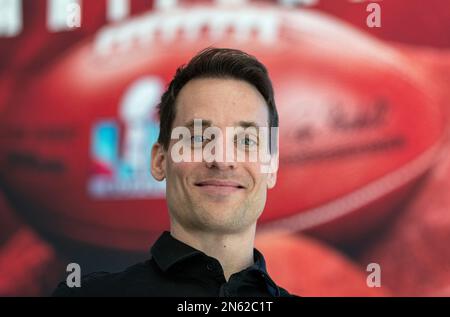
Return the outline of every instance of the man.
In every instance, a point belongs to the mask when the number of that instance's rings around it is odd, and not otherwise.
[[[170,232],[164,232],[151,249],[151,258],[147,262],[135,265],[120,273],[95,273],[84,277],[80,288],[69,288],[62,282],[55,292],[56,296],[269,296],[289,296],[288,292],[276,285],[267,272],[262,254],[254,248],[256,223],[265,206],[267,191],[276,184],[276,169],[264,169],[262,155],[251,161],[250,157],[253,152],[269,153],[271,163],[278,160],[277,145],[266,141],[257,131],[278,126],[278,117],[271,83],[266,68],[255,58],[239,50],[208,48],[197,55],[185,66],[178,69],[159,105],[160,123],[160,135],[152,150],[151,174],[159,181],[166,180],[166,195],[170,219]],[[216,134],[206,133],[207,128],[214,128]],[[235,158],[241,153],[245,159],[241,161]],[[224,155],[232,150],[232,159]],[[200,160],[194,158],[198,154],[202,155]],[[182,134],[173,133],[178,129]],[[212,144],[209,151],[205,149]]]

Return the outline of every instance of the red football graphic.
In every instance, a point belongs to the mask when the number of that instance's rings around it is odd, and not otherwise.
[[[20,10],[20,20],[21,28],[17,30],[17,34],[12,34],[8,37],[0,37],[0,44],[2,47],[0,66],[10,68],[16,73],[22,73],[29,76],[35,73],[50,62],[56,57],[85,37],[92,34],[101,26],[106,23],[106,3],[103,1],[97,1],[93,2],[88,5],[81,6],[82,22],[81,27],[77,28],[63,28],[60,21],[55,27],[55,20],[60,20],[64,21],[66,17],[63,15],[58,19],[54,19],[51,8],[58,6],[46,0],[36,0],[34,1],[21,1]],[[69,8],[60,7],[58,11],[62,11],[67,14]]]
[[[240,8],[197,5],[166,12],[152,12],[103,29],[92,39],[78,45],[45,72],[41,79],[21,95],[5,113],[0,128],[0,176],[7,195],[21,212],[38,228],[49,234],[98,245],[135,250],[145,250],[152,239],[169,225],[163,184],[153,180],[149,172],[150,149],[159,132],[154,110],[165,87],[178,66],[187,62],[195,53],[208,46],[240,48],[256,56],[267,65],[274,84],[280,117],[280,166],[277,185],[269,194],[266,208],[260,220],[261,229],[306,230],[326,239],[347,239],[367,231],[404,199],[408,189],[433,165],[443,132],[441,113],[428,89],[434,84],[403,55],[336,20],[318,13],[252,5]]]
[[[8,72],[3,73],[5,74],[0,74],[0,117],[2,113],[2,112],[8,103],[13,94],[12,93],[12,89],[14,84],[14,80],[12,79],[13,75]]]
[[[0,296],[37,296],[48,295],[54,288],[60,280],[60,272],[65,272],[65,266],[62,261],[58,259],[54,249],[46,242],[41,239],[27,226],[24,226],[10,237],[0,250]]]
[[[435,79],[438,99],[441,105],[444,117],[447,122],[450,122],[450,92],[448,88],[450,85],[450,50],[435,49],[419,47],[408,45],[396,45],[396,47],[407,55],[410,59],[423,65],[429,73],[431,77]]]
[[[368,246],[360,258],[362,263],[375,262],[381,266],[383,283],[399,296],[450,296],[450,250],[449,246],[450,240],[450,215],[449,211],[450,199],[449,191],[450,185],[450,143],[449,143],[437,168],[432,173],[422,191],[412,202],[410,206],[388,229],[372,246]]]
[[[3,105],[3,97],[6,93],[11,94],[19,94],[29,82],[38,79],[40,71],[45,68],[57,58],[83,39],[94,34],[99,28],[107,23],[108,1],[104,0],[81,3],[80,10],[80,26],[71,28],[64,26],[65,21],[71,16],[71,7],[64,7],[64,1],[33,0],[35,1],[15,1],[20,13],[18,18],[20,27],[9,35],[0,34],[0,111]],[[151,10],[151,3],[132,1],[130,5],[130,14]]]
[[[318,9],[337,16],[342,19],[349,22],[363,30],[384,40],[406,43],[421,46],[430,46],[444,48],[450,48],[450,3],[445,0],[430,0],[425,3],[420,0],[372,1],[330,1],[320,0],[318,1],[311,1],[311,5],[307,5],[307,7]],[[380,20],[381,26],[369,28],[367,24],[367,18],[374,19],[368,16],[374,12],[374,6],[379,6]]]
[[[0,116],[2,110],[14,95],[20,94],[29,83],[38,80],[40,71],[48,66],[55,59],[84,38],[95,33],[106,21],[106,2],[98,1],[82,6],[83,22],[80,28],[66,29],[56,29],[51,26],[52,17],[49,9],[52,5],[51,1],[43,0],[33,1],[15,1],[20,11],[18,24],[20,27],[13,33],[6,36],[0,33]],[[66,11],[62,7],[64,15]]]
[[[5,196],[0,190],[0,220],[1,218],[0,225],[0,248],[5,241],[21,227],[21,223],[6,200]]]
[[[367,283],[373,281],[369,275],[372,271],[366,272],[361,269],[358,264],[354,263],[336,250],[329,247],[313,239],[305,237],[275,233],[259,235],[255,242],[256,247],[264,254],[268,272],[277,284],[294,294],[305,297],[310,296],[389,296],[390,292],[388,288],[382,285],[376,287],[371,283]]]

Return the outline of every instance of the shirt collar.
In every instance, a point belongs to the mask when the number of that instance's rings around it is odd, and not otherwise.
[[[174,265],[189,258],[196,256],[208,256],[200,251],[174,238],[168,231],[164,231],[163,233],[151,248],[151,254],[156,263],[162,271],[166,272]],[[257,271],[267,284],[271,293],[276,296],[280,296],[280,292],[279,288],[270,277],[266,269],[266,264],[263,256],[255,247],[254,252],[254,264],[246,269],[249,271]]]
[[[176,239],[166,230],[159,238],[155,243],[151,249],[151,254],[155,261],[162,271],[166,272],[168,270],[175,264],[193,256],[203,254],[202,252]]]
[[[279,288],[269,275],[266,269],[266,265],[265,260],[261,252],[259,251],[255,248],[254,251],[254,264],[247,269],[250,270],[256,270],[265,281],[268,287],[270,293],[275,296],[280,296],[280,290]]]

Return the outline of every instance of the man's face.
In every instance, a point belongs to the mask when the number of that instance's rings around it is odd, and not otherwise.
[[[248,135],[244,136],[235,135],[231,144],[226,142],[226,128],[253,125],[257,127],[268,127],[269,111],[264,99],[255,87],[244,81],[229,79],[219,79],[208,78],[192,80],[184,86],[177,97],[176,106],[176,115],[172,128],[185,126],[189,128],[193,137],[195,129],[191,126],[194,119],[202,119],[204,130],[207,123],[220,129],[224,137],[222,143],[225,154],[228,146],[234,146],[234,154],[243,150],[248,158],[243,162],[226,162],[225,158],[208,163],[204,160],[200,162],[175,162],[171,154],[171,149],[178,140],[172,140],[167,151],[159,144],[155,145],[152,152],[152,175],[159,180],[166,178],[166,195],[170,216],[183,227],[198,230],[228,233],[239,232],[254,224],[264,208],[267,190],[275,185],[276,173],[262,173],[260,160],[249,162],[248,156],[250,151],[255,151],[255,144],[253,148],[245,146],[254,142],[245,138],[258,141],[257,136]]]

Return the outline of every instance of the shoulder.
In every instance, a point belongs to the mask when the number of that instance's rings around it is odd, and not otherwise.
[[[142,262],[129,267],[123,271],[115,273],[103,272],[96,272],[85,275],[81,277],[81,283],[80,287],[68,287],[66,281],[61,281],[51,295],[55,297],[90,297],[113,296],[127,296],[127,293],[130,287],[149,277],[150,271],[149,262]]]
[[[280,293],[280,297],[284,297],[299,298],[300,296],[292,294],[291,295],[288,291],[281,287],[279,287]]]

